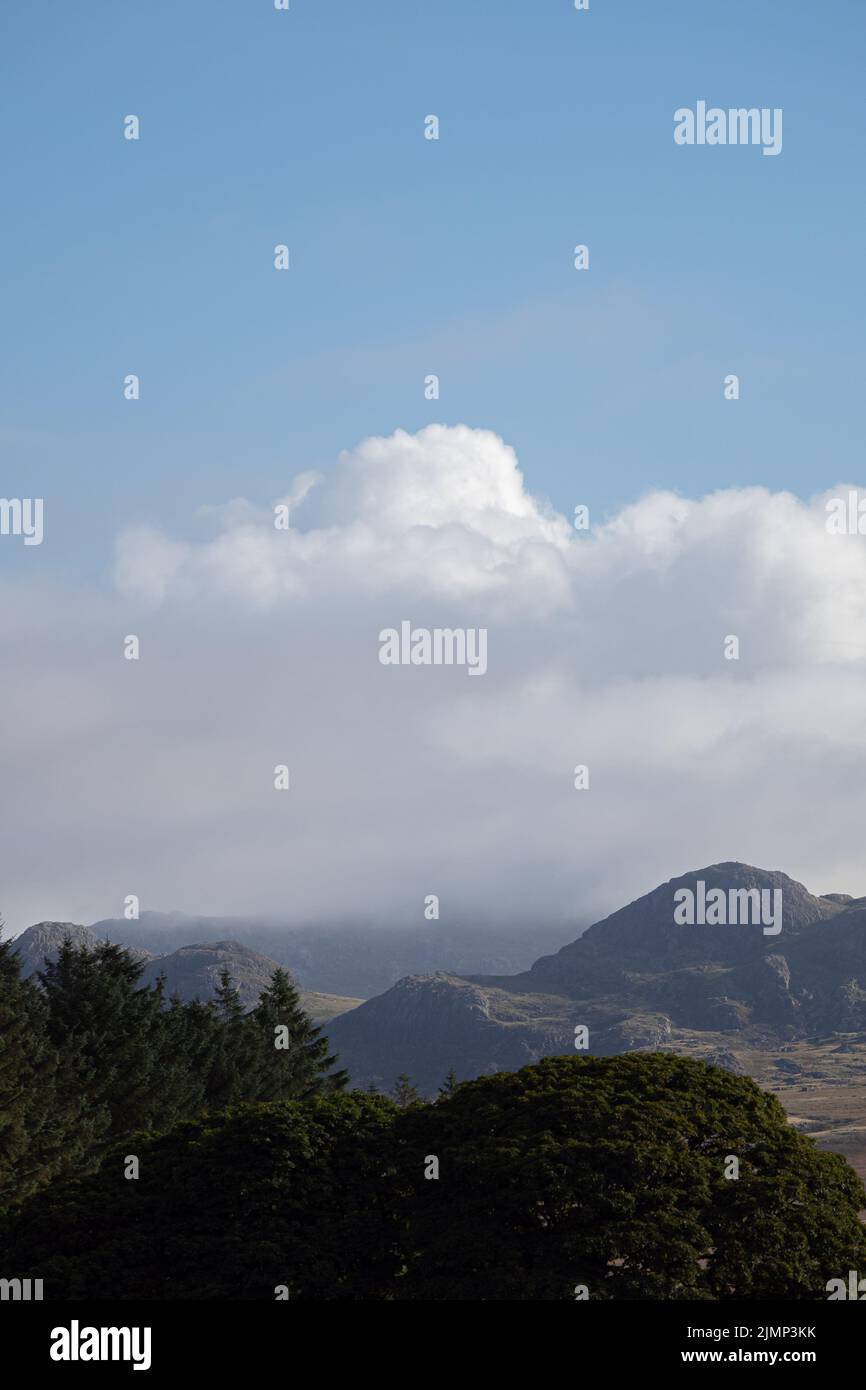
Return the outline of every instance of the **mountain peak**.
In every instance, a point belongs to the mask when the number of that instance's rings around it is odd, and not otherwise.
[[[91,928],[70,922],[59,922],[43,921],[28,928],[13,940],[13,946],[21,962],[21,975],[25,978],[44,968],[46,959],[55,960],[64,941],[69,938],[75,946],[93,949],[99,942],[99,938]]]
[[[737,964],[783,949],[783,942],[811,924],[835,916],[844,906],[811,894],[804,886],[780,870],[768,870],[737,861],[723,861],[674,877],[590,927],[578,940],[562,948],[556,955],[539,958],[528,973],[539,985],[543,981],[565,988],[620,983],[629,972],[656,972],[695,964]],[[675,915],[682,889],[703,900],[714,890],[721,890],[726,904],[732,903],[731,894],[758,893],[766,896],[758,901],[764,909],[780,909],[782,930],[765,931],[761,921],[728,921],[723,925],[699,921],[694,925],[682,925]]]

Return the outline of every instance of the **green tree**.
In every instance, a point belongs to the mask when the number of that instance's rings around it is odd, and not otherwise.
[[[208,1108],[221,1109],[257,1096],[257,1061],[255,1041],[245,1023],[244,1011],[236,988],[227,967],[222,967],[214,999],[209,1006],[216,1027],[211,1035],[211,1052],[205,1088],[205,1102]]]
[[[48,1019],[44,1000],[32,981],[20,979],[20,962],[12,944],[0,937],[0,1213],[19,1202],[57,1174],[80,1163],[88,1145],[101,1130],[96,1117],[82,1113],[80,1099],[64,1082],[60,1058],[48,1035]]]
[[[251,1104],[182,1124],[163,1136],[134,1135],[106,1156],[97,1174],[58,1182],[37,1194],[6,1224],[5,1264],[20,1277],[43,1277],[46,1298],[191,1299],[274,1300],[277,1287],[285,1286],[291,1300],[379,1299],[390,1295],[402,1260],[392,1205],[393,1186],[392,1127],[394,1107],[386,1098],[355,1093],[318,1096],[304,1103]],[[122,1174],[127,1151],[139,1156],[140,1178],[128,1181]]]
[[[336,1056],[330,1054],[328,1040],[321,1027],[315,1025],[303,1010],[297,989],[287,971],[280,967],[273,971],[268,989],[262,992],[249,1020],[256,1038],[258,1063],[255,1097],[267,1101],[309,1098],[314,1095],[345,1089],[348,1078],[346,1071],[333,1071]]]
[[[501,1073],[463,1084],[433,1106],[404,1108],[398,1116],[399,1170],[407,1238],[407,1270],[397,1289],[399,1298],[435,1300],[571,1300],[582,1284],[593,1299],[824,1299],[827,1278],[854,1268],[866,1271],[866,1236],[857,1214],[866,1203],[861,1181],[841,1157],[816,1150],[814,1143],[791,1128],[779,1102],[747,1078],[669,1054],[630,1054],[611,1058],[553,1057],[515,1073]],[[424,1181],[422,1159],[429,1153],[439,1157],[440,1180]],[[725,1177],[730,1154],[739,1158],[739,1178]]]
[[[102,942],[94,948],[76,947],[68,938],[61,946],[56,961],[47,961],[40,974],[48,1016],[48,1035],[61,1056],[65,1087],[80,1098],[84,1110],[103,1124],[106,1143],[139,1128],[160,1128],[176,1119],[188,1074],[188,1060],[174,1050],[171,1029],[168,1025],[161,982],[150,988],[139,986],[143,965],[120,946]]]
[[[283,1285],[292,1299],[572,1301],[584,1285],[593,1300],[825,1300],[828,1280],[866,1269],[866,1235],[858,1217],[866,1195],[854,1171],[837,1155],[823,1153],[790,1126],[778,1101],[746,1078],[670,1054],[630,1054],[614,1058],[554,1057],[520,1070],[465,1082],[430,1105],[351,1091],[271,1104],[249,1104],[180,1124],[163,1136],[133,1135],[105,1156],[98,1174],[59,1178],[31,1196],[4,1220],[5,1259],[20,1277],[43,1277],[48,1298],[270,1298]],[[127,1151],[140,1157],[140,1178],[129,1182],[122,1174]],[[429,1155],[439,1158],[439,1180],[424,1177]]]
[[[406,1073],[400,1073],[391,1091],[391,1095],[399,1108],[406,1108],[420,1102],[421,1098],[420,1093]]]
[[[168,1049],[173,1057],[182,1059],[184,1065],[177,1069],[172,1094],[172,1111],[167,1120],[164,1116],[160,1128],[166,1128],[182,1120],[194,1117],[207,1106],[209,1081],[214,1057],[219,1047],[220,1025],[213,1005],[196,1000],[184,1002],[174,995],[163,1015],[163,1024]]]
[[[453,1066],[449,1068],[444,1082],[439,1088],[438,1094],[442,1097],[449,1097],[456,1089],[459,1084],[456,1072]]]

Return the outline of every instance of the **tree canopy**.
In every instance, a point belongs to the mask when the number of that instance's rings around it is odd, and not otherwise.
[[[385,1098],[357,1092],[280,1103],[248,1104],[182,1124],[163,1136],[135,1135],[105,1157],[97,1173],[54,1183],[21,1209],[6,1229],[6,1262],[16,1270],[39,1269],[47,1298],[142,1299],[274,1299],[279,1288],[290,1298],[343,1299],[381,1296],[398,1275],[398,1245],[386,1212],[392,1104]],[[126,1177],[128,1155],[137,1156],[139,1177]]]
[[[342,1091],[348,1078],[337,1069],[324,1034],[303,1012],[297,990],[287,972],[277,967],[255,1010],[245,1014],[230,976],[224,971],[214,1001],[165,1000],[162,980],[149,987],[141,983],[143,964],[122,947],[105,942],[91,948],[65,941],[36,977],[22,980],[14,944],[0,939],[0,1213],[28,1197],[41,1185],[64,1173],[85,1174],[94,1170],[111,1146],[137,1131],[161,1134],[207,1110],[222,1109],[243,1102],[305,1098]]]
[[[866,1205],[862,1183],[842,1157],[823,1152],[791,1127],[779,1101],[747,1078],[671,1054],[633,1053],[609,1058],[552,1057],[514,1073],[501,1073],[461,1085],[433,1106],[408,1109],[399,1116],[401,1176],[413,1244],[399,1296],[424,1299],[731,1299],[824,1297],[825,1280],[838,1269],[866,1267],[866,1237],[857,1213]],[[418,1181],[422,1157],[430,1152],[439,1156],[439,1181]]]
[[[857,1213],[866,1205],[864,1187],[842,1157],[822,1152],[790,1126],[779,1102],[747,1078],[670,1054],[631,1054],[611,1058],[561,1057],[446,1088],[434,1102],[339,1091],[262,1104],[246,1104],[181,1124],[162,1135],[137,1134],[106,1155],[97,1174],[58,1180],[30,1197],[6,1224],[7,1259],[21,1276],[43,1277],[48,1297],[439,1300],[824,1299],[827,1279],[866,1266],[866,1237]],[[139,1158],[139,1178],[125,1177],[126,1155]]]

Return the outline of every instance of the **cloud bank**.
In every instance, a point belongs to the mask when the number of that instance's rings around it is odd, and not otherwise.
[[[21,580],[3,584],[6,831],[0,906],[14,932],[43,917],[86,921],[119,914],[129,893],[145,908],[214,913],[275,913],[295,921],[423,922],[424,897],[436,893],[450,922],[587,920],[687,869],[732,858],[784,869],[816,891],[866,892],[859,842],[866,771],[866,536],[828,534],[826,500],[849,492],[844,484],[809,502],[760,488],[721,491],[697,500],[654,491],[585,532],[529,494],[513,450],[490,431],[437,425],[365,441],[340,457],[332,474],[286,480],[289,529],[275,528],[273,507],[238,499],[202,510],[209,538],[184,540],[173,525],[127,528],[117,539],[114,572],[102,591]],[[382,666],[378,634],[407,620],[417,627],[486,628],[488,669],[483,679],[467,680],[465,667]],[[277,764],[290,768],[290,791],[273,789]],[[140,638],[140,661],[123,659],[128,634]],[[589,791],[573,787],[577,764],[589,767]],[[739,641],[739,660],[725,660],[726,638]]]

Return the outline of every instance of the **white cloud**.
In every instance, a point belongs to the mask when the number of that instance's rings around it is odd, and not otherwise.
[[[860,808],[866,761],[866,538],[827,535],[824,504],[757,488],[721,491],[697,501],[653,492],[585,535],[528,494],[513,451],[490,431],[434,426],[367,441],[342,456],[328,480],[306,473],[286,486],[293,529],[275,530],[271,505],[238,500],[206,510],[211,536],[190,542],[147,527],[131,527],[118,538],[113,588],[103,593],[6,585],[0,623],[15,660],[5,666],[7,869],[0,904],[15,931],[44,916],[83,920],[118,914],[125,895],[136,892],[145,907],[207,912],[277,911],[300,921],[338,917],[422,923],[423,896],[437,892],[446,916],[539,919],[602,913],[686,868],[732,858],[785,869],[818,891],[862,892]],[[458,668],[382,667],[377,633],[406,619],[418,626],[487,627],[489,672],[477,681]],[[123,661],[122,638],[133,631],[141,639],[141,661]],[[291,766],[291,792],[273,791],[273,766]],[[573,790],[572,768],[589,764],[591,791]],[[741,661],[724,661],[723,641],[739,636]]]

